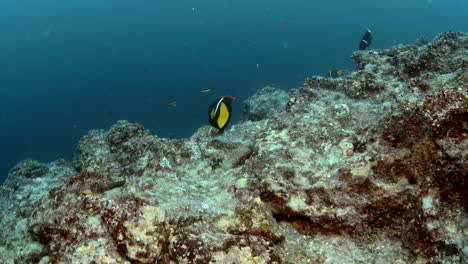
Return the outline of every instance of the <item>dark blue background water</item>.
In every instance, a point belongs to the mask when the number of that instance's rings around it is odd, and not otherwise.
[[[0,8],[0,182],[15,163],[28,157],[46,162],[61,158],[71,159],[79,138],[91,129],[108,129],[116,120],[125,119],[142,124],[159,136],[188,137],[207,122],[206,109],[213,99],[221,95],[231,95],[239,97],[233,108],[238,118],[241,102],[259,88],[269,85],[284,89],[300,86],[306,76],[323,74],[333,67],[352,69],[350,57],[367,25],[374,33],[374,48],[385,48],[402,43],[410,43],[422,35],[432,39],[436,34],[448,31],[468,31],[468,1],[464,0],[398,0],[379,1],[371,0],[299,0],[224,0],[191,1],[173,0],[98,0],[1,0]],[[211,94],[200,94],[198,89],[211,88]],[[165,102],[177,99],[177,107],[168,106]]]

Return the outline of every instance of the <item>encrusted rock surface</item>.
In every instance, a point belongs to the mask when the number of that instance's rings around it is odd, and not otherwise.
[[[289,97],[287,92],[283,90],[267,86],[258,91],[253,95],[246,100],[243,104],[241,115],[241,121],[258,121],[273,117],[279,112],[283,111],[285,107],[289,100]]]
[[[243,122],[232,126],[222,137],[207,137],[204,128],[188,139],[161,139],[138,124],[120,121],[107,131],[91,131],[81,139],[73,164],[76,171],[60,163],[33,166],[17,165],[26,168],[48,167],[48,172],[41,177],[24,169],[14,169],[2,189],[0,205],[5,212],[0,223],[8,227],[0,236],[0,263],[349,263],[468,263],[467,177],[468,157],[468,34],[446,32],[424,46],[400,46],[385,50],[358,51],[352,54],[358,69],[343,78],[333,79],[315,76],[307,79],[302,88],[291,90],[284,110],[268,116],[267,111],[249,109]],[[259,103],[272,95],[262,91],[248,100]],[[21,209],[21,204],[26,202],[28,210]]]
[[[63,160],[59,160],[48,164],[44,164],[34,160],[26,160],[17,164],[10,172],[9,176],[0,188],[0,210],[2,213],[0,220],[1,227],[0,236],[0,263],[35,263],[39,260],[41,256],[47,253],[46,247],[34,238],[29,231],[31,215],[33,211],[38,205],[42,197],[54,188],[63,184],[63,181],[77,173],[71,165]]]
[[[35,160],[31,160],[29,159],[23,161],[19,163],[14,167],[11,170],[9,174],[9,184],[13,184],[14,179],[18,180],[21,178],[36,178],[45,176],[48,172],[49,169],[46,164],[43,164]]]

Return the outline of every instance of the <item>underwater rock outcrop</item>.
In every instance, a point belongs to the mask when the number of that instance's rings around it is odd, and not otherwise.
[[[0,224],[11,227],[1,234],[0,262],[6,263],[355,263],[465,263],[468,259],[467,175],[468,159],[468,33],[447,33],[438,36],[433,42],[419,46],[400,46],[385,50],[356,51],[353,56],[358,69],[343,78],[332,79],[315,76],[307,79],[301,88],[291,90],[283,111],[259,118],[247,118],[218,137],[195,136],[178,140],[157,137],[140,125],[119,120],[110,130],[91,131],[81,139],[72,168],[63,165],[45,164],[49,171],[39,178],[23,177],[29,179],[13,188],[7,183],[2,186],[2,209],[12,215],[2,218]],[[19,214],[24,200],[32,206],[30,212]],[[13,170],[9,177],[17,178],[20,170]],[[51,184],[37,186],[38,179]]]
[[[263,120],[269,118],[273,116],[278,112],[283,111],[285,107],[289,100],[289,97],[287,92],[283,90],[267,86],[258,91],[253,95],[244,101],[242,108],[241,117],[241,121],[258,121]]]
[[[32,212],[35,210],[42,197],[54,188],[60,186],[68,178],[77,173],[70,164],[63,160],[58,160],[52,163],[46,164],[33,160],[26,160],[19,163],[10,171],[9,176],[6,180],[0,187],[0,207],[1,215],[0,222],[2,229],[0,233],[0,263],[37,263],[42,257],[47,255],[47,245],[36,240],[29,231]]]

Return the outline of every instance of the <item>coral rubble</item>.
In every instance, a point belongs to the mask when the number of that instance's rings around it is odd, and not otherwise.
[[[468,263],[468,189],[467,184],[468,150],[468,33],[445,33],[428,44],[395,47],[385,50],[356,51],[353,55],[357,70],[344,77],[332,79],[315,76],[307,79],[302,87],[287,94],[274,88],[265,88],[245,102],[242,121],[218,137],[206,137],[202,131],[187,139],[160,138],[138,124],[120,121],[107,131],[91,131],[81,139],[72,167],[64,162],[45,164],[27,160],[13,168],[1,191],[2,223],[4,229],[0,236],[0,263],[351,263]]]

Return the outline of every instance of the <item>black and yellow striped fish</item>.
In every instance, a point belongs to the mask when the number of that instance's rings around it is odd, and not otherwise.
[[[231,116],[231,108],[232,102],[237,98],[230,96],[221,96],[213,102],[209,108],[208,113],[209,122],[211,126],[218,129],[218,132],[212,134],[212,136],[216,135],[220,135],[224,133],[224,130],[228,124],[230,120]]]

